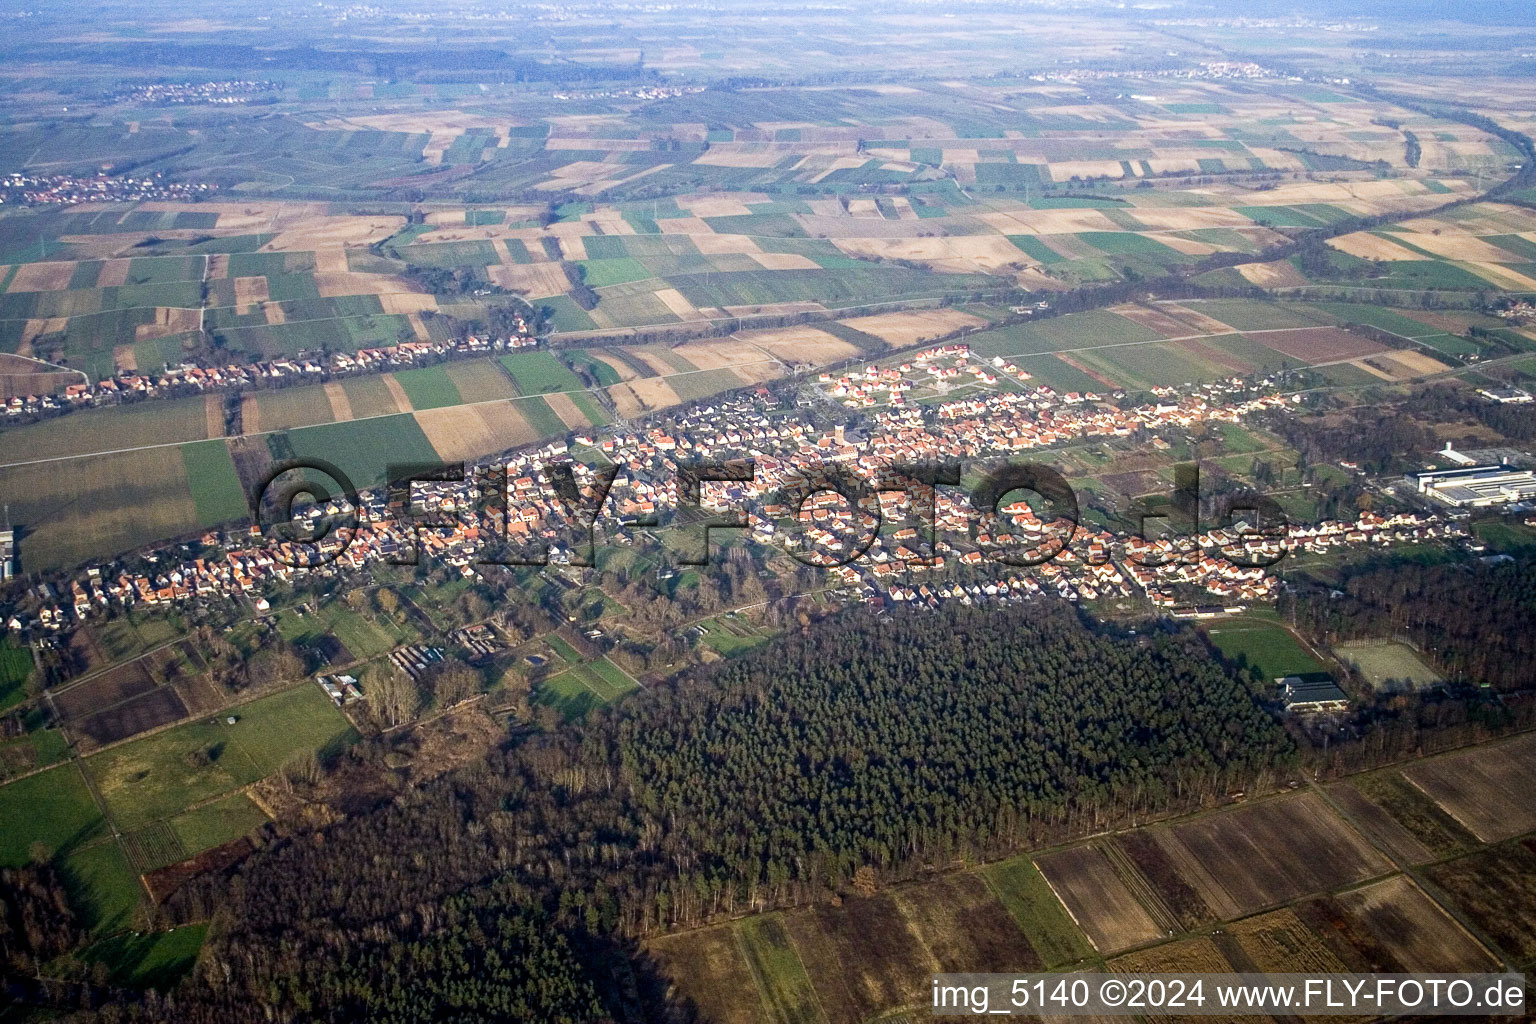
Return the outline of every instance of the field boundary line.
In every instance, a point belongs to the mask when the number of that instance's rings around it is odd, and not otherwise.
[[[19,462],[0,463],[0,470],[14,468],[131,453],[135,452],[175,447],[198,442],[194,441],[177,441],[173,442],[163,442],[126,448],[77,453]],[[332,426],[338,423],[353,423],[402,416],[413,416],[422,411],[429,412],[436,411],[430,409],[376,414],[345,421],[254,431],[228,437],[203,439],[225,441],[248,437],[261,437],[316,427]],[[539,399],[552,395],[590,394],[592,389],[579,388],[528,395],[513,396],[449,405],[440,408],[463,408]],[[639,378],[645,380],[663,380],[695,374],[726,370],[741,366],[752,366],[775,361],[770,358],[733,363],[710,369],[698,369],[661,374],[650,378]],[[257,395],[267,389],[252,389],[240,394],[245,395]],[[295,389],[293,388],[273,389],[273,393]],[[735,390],[727,387],[726,391]],[[620,385],[609,385],[614,388]],[[743,388],[749,385],[741,384]]]
[[[1308,784],[1345,825],[1357,833],[1371,848],[1375,849],[1400,876],[1406,879],[1471,938],[1499,961],[1505,970],[1514,971],[1517,967],[1490,938],[1468,921],[1453,901],[1443,898],[1437,887],[1420,875],[1417,866],[1401,863],[1386,845],[1376,843],[1364,829],[1360,828],[1346,810],[1332,799],[1326,788],[1314,778]],[[1441,806],[1404,773],[1398,772],[1399,776],[1437,806]],[[1367,880],[1356,887],[1371,884],[1372,880]],[[1484,844],[1484,849],[1490,849],[1493,844]]]

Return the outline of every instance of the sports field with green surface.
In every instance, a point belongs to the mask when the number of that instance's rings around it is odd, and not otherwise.
[[[533,699],[537,703],[553,707],[568,722],[582,718],[593,708],[601,705],[603,701],[572,669],[547,678],[539,684]]]
[[[278,615],[278,628],[289,641],[302,645],[311,645],[328,633],[340,640],[355,660],[368,660],[379,656],[397,647],[421,639],[416,633],[381,613],[370,614],[354,610],[341,600],[333,600],[302,616],[292,609],[285,609]]]
[[[1303,647],[1293,634],[1276,623],[1254,618],[1240,617],[1211,624],[1204,630],[1211,641],[1225,657],[1237,664],[1250,669],[1263,680],[1268,681],[1294,674],[1328,671],[1328,667]]]

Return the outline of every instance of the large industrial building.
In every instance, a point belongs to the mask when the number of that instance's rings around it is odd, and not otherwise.
[[[1467,465],[1408,474],[1418,493],[1453,507],[1480,507],[1536,499],[1536,473],[1506,464],[1494,465]]]
[[[0,529],[0,584],[15,574],[15,554],[14,531],[8,525]]]

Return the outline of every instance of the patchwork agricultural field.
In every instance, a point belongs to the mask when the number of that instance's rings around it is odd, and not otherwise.
[[[558,331],[626,329],[768,312],[837,309],[1022,286],[1047,290],[1188,266],[1214,252],[1252,252],[1284,241],[1282,231],[1357,216],[1430,211],[1474,187],[1462,178],[1361,180],[1283,182],[1259,193],[1220,181],[1199,185],[1178,181],[1178,172],[1304,170],[1293,155],[1221,135],[1255,106],[1228,96],[1221,106],[1233,119],[1197,122],[1205,136],[1191,143],[1179,116],[1159,110],[1124,111],[1099,121],[1076,114],[1051,137],[946,138],[935,124],[920,145],[912,125],[892,122],[904,138],[894,145],[876,117],[857,140],[841,129],[805,129],[764,164],[736,154],[769,154],[750,129],[734,129],[731,141],[700,142],[693,160],[640,167],[646,189],[663,188],[684,166],[694,188],[723,173],[731,179],[729,197],[679,193],[648,210],[623,198],[625,176],[589,178],[588,169],[633,167],[633,139],[585,136],[578,147],[553,127],[538,158],[524,144],[473,150],[496,161],[573,159],[581,174],[525,181],[576,192],[601,184],[593,202],[567,203],[557,221],[541,226],[530,204],[495,210],[440,210],[408,228],[400,215],[353,213],[338,205],[262,199],[20,216],[4,231],[16,240],[0,257],[18,261],[0,297],[0,349],[39,357],[101,377],[119,369],[151,369],[177,356],[189,333],[205,329],[217,347],[258,357],[350,349],[428,335],[422,315],[451,309],[460,315],[493,300],[432,293],[413,269],[466,271],[486,286],[549,305]],[[1377,249],[1424,236],[1450,263],[1399,247],[1386,268],[1422,263],[1409,286],[1530,288],[1525,216],[1520,207],[1488,203],[1469,213],[1421,218],[1397,234],[1360,232],[1336,242],[1341,258],[1367,237]],[[1107,122],[1124,137],[1102,161],[1072,159],[1071,132]],[[1083,174],[1102,180],[1097,197],[1029,197],[1024,188],[1066,187]],[[378,134],[365,117],[359,122],[305,128],[320,141]],[[890,199],[848,198],[859,184],[902,184],[910,194]],[[955,322],[894,327],[887,341],[908,344]],[[27,238],[54,238],[55,259],[27,262]],[[596,305],[586,309],[570,300],[578,284],[595,291]],[[1339,145],[1358,145],[1358,133],[1389,134],[1368,126],[1340,137]],[[196,219],[200,228],[159,228],[168,218]],[[862,142],[872,156],[849,165],[844,155]],[[1439,278],[1423,278],[1423,266],[1445,267]]]
[[[1137,898],[1105,848],[1091,844],[1035,859],[1038,869],[1062,904],[1099,953],[1110,954],[1153,941],[1168,934],[1168,928],[1156,919]]]
[[[1425,794],[1444,812],[1483,842],[1493,842],[1536,830],[1536,810],[1525,797],[1536,784],[1536,736],[1527,735],[1508,742],[1418,763],[1402,770],[1405,778]]]
[[[1220,919],[1230,919],[1290,901],[1308,893],[1332,889],[1391,871],[1390,863],[1315,794],[1302,794],[1260,802],[1237,810],[1201,818],[1151,832],[1185,880]]]
[[[305,356],[443,337],[483,321],[491,308],[526,302],[544,312],[557,349],[244,395],[240,430],[275,455],[335,451],[360,480],[377,480],[382,466],[361,449],[396,444],[413,458],[468,459],[777,378],[798,367],[840,364],[963,332],[981,357],[1006,356],[1057,390],[1104,395],[1317,365],[1335,385],[1398,384],[1449,371],[1484,348],[1469,332],[1498,325],[1482,314],[1428,314],[1376,305],[1240,298],[1136,303],[1030,322],[998,299],[1021,288],[1040,298],[1083,285],[1140,280],[1223,254],[1260,254],[1302,230],[1370,216],[1387,222],[1333,239],[1335,257],[1386,269],[1370,286],[1520,290],[1535,250],[1530,211],[1506,201],[1444,205],[1471,196],[1508,149],[1495,136],[1346,90],[1324,103],[1294,82],[1262,94],[1215,82],[1160,83],[1156,102],[1128,94],[1067,103],[1057,84],[917,85],[896,92],[835,87],[720,99],[695,93],[649,103],[622,101],[599,117],[541,106],[509,121],[435,100],[432,112],[374,109],[416,95],[322,89],[326,102],[368,107],[319,117],[289,89],[261,131],[312,156],[250,163],[233,137],[212,140],[172,115],[155,127],[160,144],[182,140],[183,173],[205,172],[225,187],[215,198],[7,210],[0,227],[0,381],[49,387],[176,363]],[[240,517],[236,478],[218,444],[224,410],[186,398],[69,416],[38,427],[1,428],[0,491],[18,495],[28,565],[51,568]],[[801,314],[817,322],[614,346],[614,336]],[[1211,271],[1281,292],[1299,282],[1292,262],[1274,261]],[[79,129],[79,153],[143,143],[107,116],[100,127]],[[1394,350],[1342,327],[1356,323],[1396,335],[1410,347]],[[129,523],[119,480],[132,481],[145,513]],[[322,165],[329,202],[298,195]],[[89,454],[58,473],[19,464]],[[43,137],[16,127],[16,152],[40,150]],[[464,194],[460,177],[501,196],[492,202]],[[408,178],[428,202],[393,199]],[[188,442],[181,459],[143,446]],[[1406,162],[1407,131],[1422,141],[1420,158]]]
[[[1116,972],[1471,972],[1496,970],[1500,957],[1457,919],[1464,914],[1519,965],[1536,956],[1536,936],[1516,908],[1536,890],[1536,853],[1531,840],[1500,843],[1426,868],[1436,892],[1397,872],[1378,849],[1384,835],[1369,821],[1362,836],[1359,802],[1343,800],[1344,818],[1331,809],[1348,784],[1331,786],[1328,800],[1315,793],[1299,793],[1124,832],[1079,845],[843,900],[841,904],[764,915],[651,940],[646,948],[672,986],[671,996],[720,1021],[864,1022],[923,1010],[922,982],[930,972],[959,970],[1018,971],[1103,965]],[[1410,863],[1433,857],[1419,846]]]
[[[1407,380],[1449,370],[1438,350],[1451,327],[1473,329],[1475,317],[1418,319],[1381,306],[1248,299],[1126,304],[1109,309],[993,326],[987,317],[954,309],[918,308],[798,327],[745,330],[723,338],[591,348],[565,348],[449,363],[376,376],[342,378],[324,385],[247,392],[240,401],[240,429],[278,456],[335,453],[360,487],[382,478],[383,463],[364,449],[399,451],[419,461],[472,459],[607,422],[647,414],[782,376],[794,367],[849,363],[899,345],[960,333],[981,357],[1004,356],[1062,392],[1109,394],[1315,365],[1330,373],[1349,369],[1357,382]],[[12,440],[0,462],[0,483],[22,495],[15,503],[29,528],[28,556],[38,568],[69,564],[89,555],[121,552],[149,540],[239,519],[246,505],[224,443],[218,440],[225,416],[217,395],[81,411],[41,424],[0,430],[0,439]],[[108,510],[127,500],[113,482],[123,478],[154,492],[150,515],[130,521],[97,515],[83,531],[74,517],[81,508]],[[1395,351],[1335,324],[1360,323],[1397,333],[1416,348]]]
[[[508,356],[501,360],[471,360],[308,386],[247,392],[239,401],[243,437],[224,439],[223,401],[215,395],[77,411],[45,422],[0,430],[0,487],[21,527],[27,567],[59,567],[246,517],[249,507],[228,445],[259,445],[271,460],[309,455],[335,462],[360,487],[382,482],[386,462],[430,464],[479,458],[630,415],[657,410],[775,378],[786,372],[786,362],[748,339],[725,338],[665,347],[610,348],[584,359],[546,351]],[[590,388],[569,366],[602,367],[612,386]],[[826,357],[825,347],[808,346],[801,359]]]

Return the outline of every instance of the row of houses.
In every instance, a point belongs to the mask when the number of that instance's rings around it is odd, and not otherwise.
[[[705,460],[753,459],[752,479],[702,484],[698,495],[704,511],[741,511],[752,540],[804,556],[821,553],[833,579],[851,599],[886,602],[1013,599],[1043,594],[1088,601],[1144,595],[1166,610],[1187,602],[1192,588],[1231,605],[1272,599],[1278,584],[1273,574],[1250,563],[1291,550],[1322,552],[1344,545],[1410,542],[1456,535],[1461,529],[1432,512],[1364,513],[1356,519],[1292,525],[1284,537],[1251,536],[1238,527],[1210,529],[1187,540],[1140,538],[1080,527],[1068,548],[1058,542],[1064,522],[1041,520],[1022,500],[984,517],[958,488],[936,488],[931,509],[939,543],[929,546],[913,525],[877,534],[864,545],[855,535],[866,515],[824,489],[794,512],[783,498],[830,466],[857,479],[888,482],[894,465],[994,458],[1083,437],[1122,436],[1145,430],[1187,429],[1205,421],[1232,421],[1282,403],[1280,398],[1231,383],[1231,402],[1204,385],[1183,394],[1167,388],[1154,403],[1126,409],[1066,401],[1049,388],[1016,386],[934,406],[886,407],[849,424],[821,430],[796,413],[785,416],[766,389],[708,401],[656,426],[587,433],[521,450],[490,465],[506,475],[505,513],[486,508],[476,484],[441,482],[416,486],[412,509],[448,526],[414,531],[380,492],[364,492],[355,508],[336,502],[306,514],[344,516],[350,524],[318,545],[267,542],[256,529],[204,536],[204,547],[221,554],[177,562],[162,554],[153,556],[158,572],[137,574],[92,567],[63,594],[40,593],[38,623],[50,629],[116,604],[165,604],[214,596],[257,595],[302,573],[355,573],[410,552],[474,576],[482,552],[511,548],[561,564],[580,560],[585,539],[582,512],[556,494],[548,468],[566,464],[586,502],[596,493],[597,471],[585,461],[619,466],[601,511],[608,543],[631,543],[629,524],[679,509],[679,466]],[[874,506],[888,523],[914,514],[907,490],[878,491]],[[913,359],[930,363],[965,359],[964,346],[947,346]],[[1043,564],[1017,570],[997,557],[1004,552]]]
[[[14,419],[38,418],[78,408],[105,406],[131,401],[238,389],[282,387],[299,383],[316,383],[340,376],[394,370],[453,357],[530,349],[540,344],[523,318],[516,318],[516,332],[501,338],[469,337],[445,341],[416,341],[310,358],[279,358],[264,362],[207,367],[184,364],[155,373],[125,372],[93,383],[69,384],[61,395],[30,395],[13,397],[4,404],[7,417]]]
[[[170,200],[189,201],[205,198],[218,188],[210,183],[184,183],[167,181],[159,174],[141,178],[100,174],[89,176],[63,175],[39,175],[14,172],[0,177],[0,204],[28,204],[61,205],[91,202],[134,202],[150,200]]]

